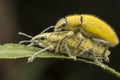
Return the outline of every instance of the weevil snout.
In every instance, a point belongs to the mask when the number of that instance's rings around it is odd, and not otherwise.
[[[65,18],[63,18],[59,20],[56,24],[54,28],[54,31],[64,31],[65,26],[67,26],[67,19]]]

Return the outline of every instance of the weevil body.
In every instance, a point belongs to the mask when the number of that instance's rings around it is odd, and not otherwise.
[[[102,54],[105,48],[106,47],[101,44],[99,44],[93,41],[89,38],[85,37],[84,38],[83,42],[81,44],[78,49],[78,54],[74,54],[75,48],[76,50],[76,45],[77,45],[79,41],[78,36],[77,34],[73,34],[75,35],[71,37],[64,40],[60,45],[60,53],[64,53],[69,55],[69,56],[73,58],[74,57],[80,56],[81,57],[86,58],[86,54],[88,57],[88,53],[96,54],[95,55],[95,57],[100,56],[100,58],[104,59],[105,60],[103,55]],[[30,41],[32,44],[39,45],[41,48],[41,46],[45,48],[50,46],[51,47],[52,45],[52,48],[46,48],[49,50],[55,51],[53,50],[56,48],[58,41],[62,39],[69,31],[63,31],[61,32],[51,32],[47,33],[39,34],[33,37]],[[110,51],[108,49],[105,54],[105,59],[107,56],[107,61],[109,61],[109,60],[108,56],[110,55]],[[29,58],[29,59],[31,62],[33,58],[34,59],[32,55],[32,58]],[[66,50],[66,45],[67,47],[68,50]],[[91,51],[92,49],[92,53]]]
[[[99,39],[104,40],[108,42],[109,46],[113,47],[117,45],[119,42],[119,40],[115,32],[111,27],[110,25],[109,25],[105,22],[97,17],[92,15],[84,14],[78,15],[80,14],[74,14],[76,15],[72,15],[66,16],[66,17],[59,20],[56,24],[54,30],[57,31],[63,31],[61,30],[69,31],[80,32],[85,35],[85,36]]]

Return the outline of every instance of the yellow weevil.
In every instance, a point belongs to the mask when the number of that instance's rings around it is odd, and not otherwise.
[[[80,48],[76,48],[76,46],[79,42],[78,34],[72,34],[75,36],[72,36],[66,39],[60,43],[59,53],[65,54],[69,54],[67,55],[74,59],[76,59],[76,57],[80,57],[88,59],[91,59],[98,63],[100,63],[101,66],[101,61],[104,60],[106,61],[106,59],[103,58],[106,58],[107,57],[107,61],[109,61],[109,57],[108,56],[110,55],[110,51],[108,50],[106,50],[105,55],[106,57],[103,56],[102,54],[105,48],[106,47],[101,44],[99,44],[91,40],[90,38],[84,37],[84,39],[79,47]],[[71,31],[64,31],[60,32],[52,32],[39,34],[33,37],[27,35],[23,33],[18,33],[24,35],[33,39],[26,41],[21,41],[20,43],[26,42],[30,42],[30,45],[37,45],[43,48],[43,49],[33,54],[28,60],[28,62],[32,62],[35,59],[36,55],[40,54],[42,52],[47,50],[54,51],[56,49],[57,45],[57,44],[60,40],[64,38],[64,37],[67,33],[71,33]],[[76,54],[74,53],[75,49],[77,49],[78,53]]]
[[[70,31],[75,31],[75,32],[79,31],[85,35],[85,36],[94,38],[104,40],[109,43],[109,45],[113,47],[119,43],[118,37],[117,36],[115,32],[111,27],[111,26],[107,24],[107,23],[100,19],[95,16],[86,14],[82,14],[80,15],[74,14],[76,15],[72,15],[66,16],[67,17],[61,19],[56,23],[55,27],[55,31],[63,31],[61,30]]]
[[[49,28],[47,29],[52,28],[54,27],[54,31],[74,31],[72,32],[79,34],[77,33],[82,33],[82,35],[92,39],[93,40],[101,44],[101,43],[106,46],[105,51],[104,49],[103,56],[105,52],[109,47],[109,46],[112,47],[116,46],[119,42],[119,40],[115,32],[110,25],[109,25],[104,21],[97,17],[93,15],[85,14],[75,14],[73,15],[69,15],[65,17],[60,19],[56,24],[56,25],[51,27],[47,27]],[[78,42],[78,47],[80,46],[81,40],[80,40],[79,44]],[[43,33],[45,31],[44,29]],[[81,39],[81,37],[79,38]]]

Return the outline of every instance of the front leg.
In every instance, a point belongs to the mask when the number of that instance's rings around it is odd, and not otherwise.
[[[60,51],[60,47],[63,41],[68,38],[73,36],[74,34],[74,32],[73,31],[69,31],[61,40],[59,40],[55,49],[55,53],[58,53]]]
[[[43,49],[42,49],[39,51],[35,53],[30,57],[28,58],[28,62],[32,62],[38,54],[39,54],[45,51],[50,50],[54,50],[54,46],[51,45],[47,47]]]

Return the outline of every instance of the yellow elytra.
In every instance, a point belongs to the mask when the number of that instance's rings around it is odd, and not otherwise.
[[[76,32],[79,31],[85,35],[86,36],[99,39],[107,41],[109,44],[109,46],[113,47],[117,45],[119,42],[119,40],[115,32],[111,27],[111,26],[106,23],[106,22],[95,16],[87,14],[83,14],[79,15],[80,14],[74,14],[76,15],[72,15],[66,16],[67,17],[61,19],[56,23],[55,28],[54,30],[57,31],[61,31],[63,30],[68,31],[72,31]]]

